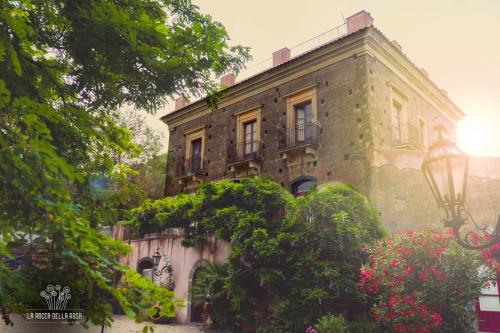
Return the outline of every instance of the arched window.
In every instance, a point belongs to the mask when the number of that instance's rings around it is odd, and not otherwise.
[[[137,272],[143,276],[151,280],[153,280],[153,269],[154,265],[153,260],[149,257],[145,257],[141,259],[140,259],[137,264]]]
[[[296,196],[301,196],[306,194],[312,190],[316,187],[316,179],[313,177],[301,177],[292,182],[290,189],[292,194]]]

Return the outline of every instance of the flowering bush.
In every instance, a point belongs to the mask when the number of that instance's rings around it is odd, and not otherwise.
[[[500,276],[500,263],[497,258],[500,258],[500,243],[495,243],[490,246],[486,248],[480,249],[480,251],[483,256],[483,263],[491,269],[496,271],[498,276]],[[482,234],[474,231],[469,230],[467,233],[467,238],[470,243],[474,245],[479,245],[487,243],[493,239],[493,235],[487,230],[484,230]]]
[[[466,332],[473,323],[475,313],[471,306],[472,301],[479,296],[481,285],[494,276],[492,269],[479,269],[484,263],[480,252],[466,250],[453,241],[445,231],[440,229],[428,229],[420,233],[409,232],[395,235],[377,242],[373,247],[365,249],[369,256],[369,263],[362,267],[358,289],[371,298],[374,303],[371,312],[374,319],[379,325],[394,332],[416,333],[439,332]]]
[[[310,326],[306,328],[305,333],[318,333],[318,332],[314,327]]]

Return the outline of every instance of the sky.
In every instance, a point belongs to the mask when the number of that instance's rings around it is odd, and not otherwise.
[[[225,26],[233,44],[239,44],[250,47],[253,61],[248,64],[249,68],[269,58],[274,50],[296,45],[343,23],[345,18],[363,9],[371,13],[375,25],[390,39],[396,40],[414,63],[425,69],[436,84],[447,91],[450,98],[467,114],[459,124],[457,134],[457,143],[469,155],[500,156],[500,46],[498,35],[500,31],[500,0],[411,0],[310,0],[306,1],[284,0],[194,0],[202,12],[210,15]],[[167,134],[167,128],[158,118],[174,109],[172,102],[164,110],[149,118],[149,123]]]

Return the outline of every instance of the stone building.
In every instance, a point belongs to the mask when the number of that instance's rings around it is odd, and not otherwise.
[[[165,196],[192,191],[204,182],[247,176],[269,176],[296,195],[301,195],[313,188],[337,181],[352,184],[366,194],[379,211],[381,221],[390,229],[421,229],[423,225],[438,224],[442,217],[420,171],[420,166],[428,146],[436,137],[434,127],[439,124],[445,127],[449,136],[454,137],[457,123],[464,115],[442,89],[432,82],[425,70],[418,67],[407,57],[398,43],[389,39],[373,25],[373,19],[368,12],[362,11],[346,19],[346,24],[337,28],[338,37],[324,44],[292,57],[290,49],[284,48],[273,53],[273,67],[237,83],[234,75],[228,74],[220,80],[228,86],[215,111],[202,100],[191,103],[183,98],[176,99],[176,109],[162,118],[169,128],[169,155]],[[164,234],[131,242],[135,251],[123,261],[140,270],[139,264],[148,260],[158,247],[174,266],[177,296],[187,300],[187,308],[178,310],[178,320],[182,322],[195,320],[189,299],[190,286],[197,268],[207,261],[223,260],[228,252],[227,246],[212,239],[204,248],[186,249],[181,247],[178,235]],[[480,219],[493,220],[500,209],[500,160],[484,158],[471,160],[470,195],[471,209]]]

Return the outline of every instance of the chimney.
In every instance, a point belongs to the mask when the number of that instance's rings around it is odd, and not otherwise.
[[[369,26],[372,26],[374,21],[370,13],[364,10],[352,15],[346,19],[347,23],[347,33],[351,33]]]
[[[182,96],[175,99],[175,111],[176,111],[183,108],[189,104],[189,100],[186,98]]]
[[[285,47],[273,53],[273,67],[275,67],[288,61],[291,57],[291,51],[290,49]]]
[[[221,77],[220,80],[221,85],[225,85],[226,87],[230,87],[234,85],[236,80],[236,77],[232,72]]]

